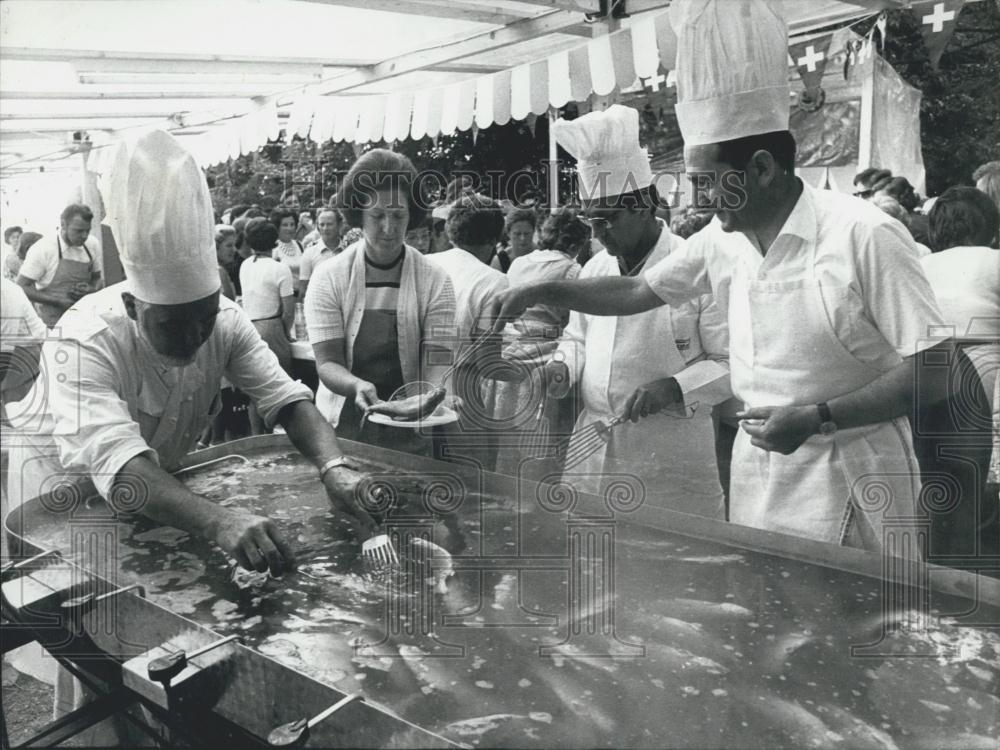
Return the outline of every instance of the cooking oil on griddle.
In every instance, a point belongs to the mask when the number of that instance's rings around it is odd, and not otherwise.
[[[240,574],[234,583],[230,563],[218,549],[184,533],[142,522],[119,524],[121,576],[145,584],[149,598],[226,635],[239,634],[256,650],[345,692],[357,692],[414,722],[464,744],[505,747],[869,747],[944,746],[961,736],[971,745],[998,735],[1000,644],[995,628],[959,627],[953,617],[920,617],[898,610],[887,630],[880,581],[631,525],[570,524],[566,517],[517,500],[469,490],[459,499],[427,501],[432,480],[374,466],[420,500],[400,501],[399,541],[417,551],[395,575],[372,578],[362,566],[351,519],[332,511],[312,467],[295,453],[260,452],[242,466],[223,465],[184,478],[189,488],[223,505],[238,506],[272,518],[297,552],[298,571],[277,579]],[[66,528],[55,523],[35,535],[57,545]],[[432,556],[426,541],[450,551],[451,560]]]

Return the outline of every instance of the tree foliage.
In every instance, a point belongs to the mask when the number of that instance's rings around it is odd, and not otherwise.
[[[905,80],[922,92],[921,133],[928,195],[937,195],[951,185],[972,184],[971,173],[983,162],[1000,159],[1000,1],[967,2],[958,18],[955,32],[944,52],[937,71],[933,71],[915,10],[890,11],[883,55]],[[856,27],[859,32],[866,33],[874,21]]]
[[[257,204],[270,209],[287,187],[297,189],[304,205],[324,203],[335,193],[338,181],[361,153],[376,146],[393,148],[409,156],[419,170],[435,170],[446,180],[458,172],[473,172],[483,177],[490,171],[501,171],[509,177],[527,175],[524,179],[508,179],[504,185],[484,188],[495,197],[521,201],[530,195],[526,186],[534,182],[544,195],[548,154],[548,120],[541,116],[535,121],[512,121],[476,131],[459,132],[448,136],[358,146],[343,142],[318,144],[297,138],[270,144],[260,151],[209,169],[209,182],[217,211],[236,204]],[[971,184],[971,173],[978,165],[1000,157],[1000,0],[967,3],[959,17],[956,31],[942,57],[938,71],[933,71],[914,10],[889,11],[884,55],[894,68],[923,94],[921,110],[922,139],[928,195],[935,195],[954,184]],[[563,201],[572,195],[572,166],[560,170],[559,191]],[[875,18],[854,27],[861,33],[867,33]]]

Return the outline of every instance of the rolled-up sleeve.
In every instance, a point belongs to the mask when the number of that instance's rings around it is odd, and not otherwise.
[[[305,298],[304,306],[309,342],[314,345],[327,341],[345,338],[345,319],[340,291],[332,272],[333,264],[324,264],[323,268],[317,268],[311,278]]]
[[[234,386],[248,394],[268,428],[273,426],[281,409],[288,404],[313,398],[312,390],[300,382],[292,380],[281,367],[277,357],[263,340],[247,316],[242,311],[234,310],[233,345],[225,376]]]
[[[43,374],[49,398],[49,409],[54,421],[53,438],[58,449],[61,464],[66,467],[80,467],[89,474],[98,492],[104,497],[108,496],[116,477],[128,461],[143,454],[158,462],[156,454],[142,437],[139,425],[131,416],[127,402],[120,395],[121,385],[115,367],[97,342],[81,342],[64,339],[46,342],[42,362],[59,364],[57,373],[50,370],[56,365],[48,364]]]
[[[705,254],[707,242],[703,236],[699,234],[677,247],[665,258],[644,272],[644,278],[654,293],[668,305],[677,306],[700,295],[712,293],[712,286]]]

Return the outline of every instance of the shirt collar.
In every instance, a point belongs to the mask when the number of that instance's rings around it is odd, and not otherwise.
[[[792,210],[778,234],[779,238],[783,236],[792,236],[807,241],[811,241],[815,239],[817,228],[813,190],[810,186],[799,180],[802,187],[802,191]]]

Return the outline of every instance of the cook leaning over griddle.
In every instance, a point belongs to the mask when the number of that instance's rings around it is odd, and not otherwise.
[[[116,492],[145,492],[142,515],[212,540],[244,567],[279,575],[295,562],[291,549],[271,520],[235,507],[221,507],[191,492],[168,472],[190,451],[219,408],[220,381],[223,376],[250,396],[268,427],[281,423],[297,448],[314,463],[332,503],[358,518],[366,532],[375,523],[360,506],[355,490],[364,477],[345,463],[333,429],[313,405],[311,390],[287,376],[242,309],[222,296],[215,252],[212,204],[205,178],[190,154],[168,132],[154,131],[119,149],[106,175],[102,189],[128,280],[82,299],[60,319],[61,339],[78,345],[79,366],[45,369],[34,387],[48,400],[39,428],[11,451],[11,506],[71,482],[84,497],[94,489],[114,505]],[[62,343],[49,340],[42,359],[51,363]],[[30,395],[18,404],[36,408],[41,400]],[[9,417],[15,425],[32,415],[12,413]]]

